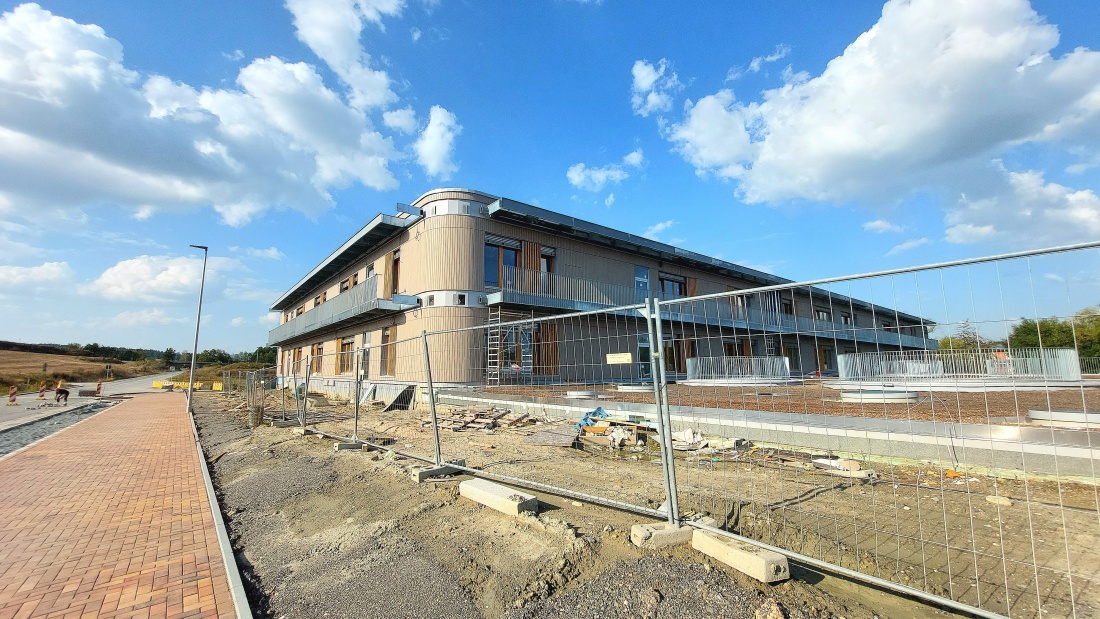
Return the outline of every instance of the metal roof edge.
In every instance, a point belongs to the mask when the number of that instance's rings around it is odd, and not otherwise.
[[[283,309],[280,305],[302,292],[302,288],[307,285],[312,278],[323,271],[325,267],[351,248],[371,231],[381,225],[386,224],[396,226],[403,229],[420,220],[423,216],[413,216],[402,218],[396,216],[379,213],[350,238],[323,260],[293,286],[271,304],[270,311],[279,311]],[[382,242],[391,238],[392,234],[386,237]]]

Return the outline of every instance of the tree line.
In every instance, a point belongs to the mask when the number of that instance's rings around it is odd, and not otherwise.
[[[1024,319],[1013,326],[1006,339],[992,339],[982,336],[969,321],[963,321],[956,329],[954,334],[939,339],[940,350],[961,349],[988,349],[1000,346],[1010,348],[1062,348],[1076,348],[1080,357],[1100,357],[1100,306],[1084,308],[1068,318],[1058,318]]]

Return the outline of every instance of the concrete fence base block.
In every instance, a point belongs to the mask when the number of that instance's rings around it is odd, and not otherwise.
[[[538,513],[538,499],[533,495],[499,484],[483,479],[472,479],[459,483],[459,491],[461,496],[511,516],[518,516],[524,513]]]
[[[632,525],[630,535],[631,542],[636,546],[646,549],[658,549],[676,545],[687,544],[691,542],[694,529],[687,526],[674,526],[667,523],[652,523]]]
[[[665,522],[636,524],[632,526],[630,536],[631,542],[638,547],[648,549],[658,549],[676,545],[689,544],[692,540],[693,528],[687,525],[679,526],[673,526]],[[717,526],[716,520],[710,517],[700,517],[694,521],[711,526]]]
[[[296,427],[291,431],[295,434],[302,436],[307,436],[317,434],[317,432],[311,429],[307,428]]]
[[[300,425],[300,422],[288,420],[272,420],[271,423],[271,427],[280,428],[295,427]]]
[[[764,583],[773,583],[789,579],[790,575],[787,558],[783,555],[706,531],[696,529],[692,536],[692,544],[693,548]]]
[[[333,447],[334,451],[353,450],[360,450],[365,449],[365,445],[361,443],[355,442],[334,442]]]
[[[461,470],[447,464],[452,464],[460,466],[465,466],[465,460],[451,460],[442,466],[426,465],[419,465],[408,468],[411,478],[418,483],[422,483],[430,478],[451,475],[462,474]]]

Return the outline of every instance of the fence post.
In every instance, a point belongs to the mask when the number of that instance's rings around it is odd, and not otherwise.
[[[265,383],[266,377],[265,368],[261,368],[259,371],[260,376],[259,393],[260,424],[263,425],[266,414],[265,405]]]
[[[430,412],[434,438],[435,458],[435,464],[438,468],[443,465],[439,427],[436,408],[436,400],[431,371],[429,349],[426,331],[422,331],[422,337],[424,356],[424,364],[428,391]]]
[[[281,399],[281,420],[286,421],[286,388],[287,386],[286,375],[280,375],[281,388],[280,387]],[[281,366],[280,374],[281,374],[281,371],[285,371],[285,366]]]
[[[307,416],[309,384],[312,371],[313,360],[313,355],[311,355],[306,358],[306,365],[305,378],[302,391],[301,400],[301,405],[300,420],[302,429],[307,427]]]
[[[353,442],[358,442],[358,429],[360,409],[361,389],[362,378],[361,374],[362,364],[362,348],[356,353],[354,353],[355,371],[354,408],[353,432],[351,437]]]
[[[663,335],[661,323],[659,302],[655,297],[646,300],[646,315],[651,345],[650,350],[651,375],[653,380],[655,401],[658,413],[657,421],[663,473],[667,502],[667,513],[669,524],[676,527],[679,523],[679,516],[674,457],[671,432],[671,422],[665,393],[666,381],[664,368]]]

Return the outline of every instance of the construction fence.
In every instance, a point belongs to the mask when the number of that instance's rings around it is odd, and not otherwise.
[[[530,488],[609,506],[747,541],[813,566],[985,617],[1100,616],[1100,565],[1091,554],[1100,538],[1095,426],[1100,422],[1100,382],[1080,376],[1097,317],[1078,311],[1098,302],[1093,280],[1100,242],[846,277],[769,286],[690,298],[655,299],[588,312],[539,316],[522,307],[484,326],[425,333],[381,345],[302,358],[275,368],[223,376],[226,395],[242,398],[267,421],[290,422],[345,442],[376,446],[407,457]],[[1040,328],[1028,333],[1026,321],[1056,321],[1057,338]]]

